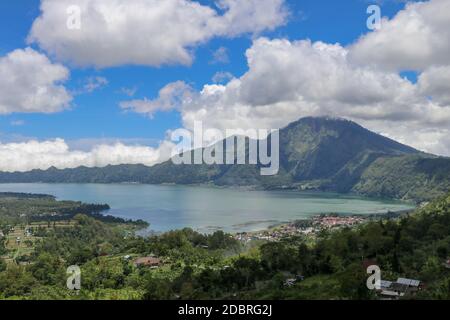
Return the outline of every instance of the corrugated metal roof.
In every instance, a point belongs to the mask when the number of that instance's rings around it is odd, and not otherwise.
[[[385,290],[381,292],[382,295],[389,296],[399,296],[400,294],[394,291]]]
[[[412,286],[416,286],[416,287],[420,285],[420,281],[418,280],[412,280],[411,285]]]
[[[420,281],[418,280],[404,278],[399,278],[397,281],[397,283],[404,285],[417,287],[418,285],[419,287]]]

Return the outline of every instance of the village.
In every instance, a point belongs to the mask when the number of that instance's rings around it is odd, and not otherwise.
[[[307,236],[314,235],[325,230],[331,230],[346,227],[352,227],[360,224],[367,220],[367,218],[360,216],[343,216],[335,214],[324,215],[318,215],[306,220],[301,220],[277,226],[263,231],[238,233],[234,237],[235,239],[245,243],[255,240],[260,240],[272,242],[273,241],[278,241],[285,238],[303,235]]]

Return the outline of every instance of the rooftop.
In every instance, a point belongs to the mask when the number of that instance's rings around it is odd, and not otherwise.
[[[140,258],[139,258],[134,261],[134,264],[138,266],[142,265],[147,266],[159,266],[161,263],[161,259],[153,257],[142,257]]]

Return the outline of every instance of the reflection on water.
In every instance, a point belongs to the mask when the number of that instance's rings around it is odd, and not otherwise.
[[[121,184],[33,184],[0,184],[0,192],[19,192],[51,194],[62,200],[74,200],[92,203],[106,203],[110,205],[111,209],[108,214],[129,219],[140,219],[150,222],[152,230],[163,231],[190,227],[201,232],[213,232],[220,229],[231,232],[252,231],[260,230],[279,223],[304,218],[321,213],[362,214],[380,213],[414,208],[410,205],[400,202],[341,195],[328,193],[280,191],[276,192],[260,191],[250,191],[239,189],[225,189],[198,187]]]

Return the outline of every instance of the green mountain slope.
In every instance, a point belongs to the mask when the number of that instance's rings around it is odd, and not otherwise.
[[[443,194],[449,191],[450,181],[450,160],[447,158],[426,158],[419,156],[403,156],[401,157],[383,157],[378,159],[364,171],[357,184],[353,186],[352,191],[363,194],[374,196],[390,197],[402,199],[414,199],[418,201],[430,200]]]
[[[377,196],[420,201],[429,200],[450,190],[450,159],[426,154],[370,131],[353,122],[342,119],[309,117],[301,119],[280,130],[280,170],[276,176],[260,176],[260,165],[176,165],[169,161],[150,167],[142,165],[132,165],[110,166],[102,168],[81,168],[60,170],[53,168],[44,171],[38,170],[22,173],[0,173],[0,183],[17,182],[30,182],[105,183],[130,182],[156,184],[170,183],[179,184],[212,184],[222,186],[245,186],[264,189],[313,189],[346,193],[353,192],[371,196]]]
[[[305,180],[332,177],[345,166],[357,158],[363,158],[364,154],[370,153],[398,155],[418,153],[418,151],[372,132],[360,126],[353,122],[341,119],[317,118],[304,118],[290,125],[281,131],[282,159],[283,166],[293,175],[296,180]]]

